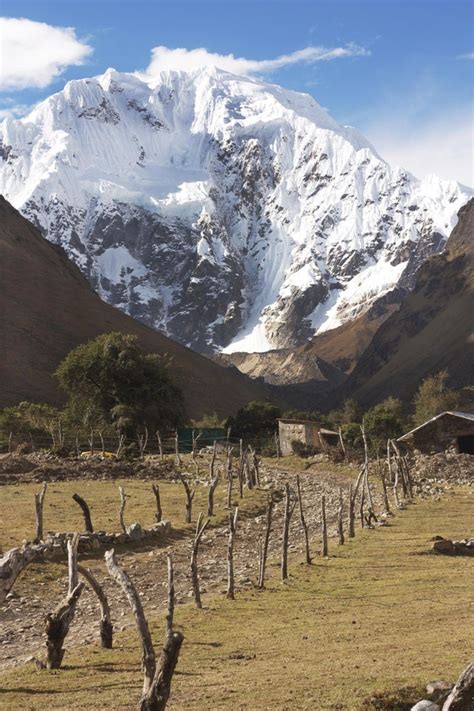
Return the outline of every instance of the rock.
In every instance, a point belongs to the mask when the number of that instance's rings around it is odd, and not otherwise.
[[[440,711],[440,706],[437,704],[429,700],[421,700],[411,708],[411,711]]]
[[[145,535],[142,526],[137,522],[133,522],[127,529],[127,533],[132,541],[137,541],[143,539],[144,535]]]
[[[453,684],[445,681],[441,681],[434,681],[427,683],[426,690],[432,701],[438,702],[442,702],[446,699],[453,687]]]

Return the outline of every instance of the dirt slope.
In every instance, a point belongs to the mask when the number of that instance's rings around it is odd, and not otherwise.
[[[268,397],[269,391],[232,368],[224,368],[134,320],[118,310],[104,303],[92,290],[77,268],[67,258],[63,250],[51,244],[0,195],[0,406],[12,405],[24,399],[54,403],[61,402],[62,396],[52,375],[59,363],[73,347],[101,333],[117,330],[137,335],[143,347],[150,351],[161,353],[167,352],[173,356],[173,376],[178,385],[183,389],[189,417],[196,417],[215,411],[222,415],[228,414],[249,401]]]
[[[448,369],[451,383],[460,388],[474,384],[474,198],[459,211],[459,221],[448,240],[445,252],[441,255],[431,258],[419,271],[414,291],[408,295],[397,312],[391,315],[378,330],[343,389],[344,395],[356,397],[362,404],[368,404],[392,395],[405,399],[411,398],[423,378],[442,369]]]

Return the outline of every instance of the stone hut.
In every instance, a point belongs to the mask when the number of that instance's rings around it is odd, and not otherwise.
[[[446,411],[432,418],[399,438],[399,442],[409,445],[423,453],[429,453],[442,452],[448,449],[453,449],[459,453],[474,454],[474,414],[452,411]]]
[[[321,451],[326,451],[329,447],[339,447],[339,433],[325,428],[318,422],[311,420],[303,420],[295,419],[281,418],[278,420],[280,449],[282,456],[287,456],[293,454],[292,442],[297,441]]]

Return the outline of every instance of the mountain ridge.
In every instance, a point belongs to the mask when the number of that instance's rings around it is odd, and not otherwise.
[[[80,271],[66,256],[62,248],[45,240],[34,226],[18,212],[0,195],[0,328],[2,335],[0,353],[0,407],[11,406],[24,399],[62,405],[64,398],[53,375],[60,362],[72,348],[102,333],[120,331],[138,336],[141,346],[150,352],[167,353],[172,356],[171,373],[173,380],[182,388],[188,415],[195,418],[215,412],[224,417],[253,399],[267,399],[273,395],[268,389],[250,380],[235,369],[225,369],[133,319],[117,309],[101,301]]]
[[[313,335],[356,319],[392,289],[410,290],[420,264],[442,248],[469,193],[456,183],[432,178],[421,182],[402,169],[390,167],[355,129],[340,126],[310,96],[213,68],[194,72],[162,72],[151,85],[136,76],[109,70],[99,77],[71,81],[21,120],[7,119],[0,125],[0,191],[53,242],[61,244],[101,297],[141,321],[202,353],[265,350],[303,345]]]

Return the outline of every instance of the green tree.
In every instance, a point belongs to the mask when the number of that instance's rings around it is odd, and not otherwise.
[[[169,373],[169,357],[146,353],[140,346],[136,336],[115,332],[101,335],[71,351],[57,369],[56,376],[69,398],[68,408],[76,420],[89,427],[113,425],[116,430],[129,436],[135,436],[137,431],[143,431],[146,426],[151,433],[159,428],[180,426],[185,420],[182,391],[172,382]]]
[[[460,399],[459,393],[447,386],[448,372],[445,370],[423,380],[414,398],[414,414],[413,419],[415,426],[419,425],[444,411],[456,409],[459,405]]]
[[[231,428],[231,433],[233,437],[241,438],[247,442],[254,443],[261,447],[265,439],[272,437],[277,427],[277,420],[281,415],[280,409],[268,402],[252,401],[238,411],[236,417],[229,417],[225,424],[226,428]]]
[[[396,439],[403,433],[404,429],[401,401],[397,398],[389,397],[366,412],[364,419],[366,436],[371,449],[375,451],[384,451],[386,445],[387,439]]]

